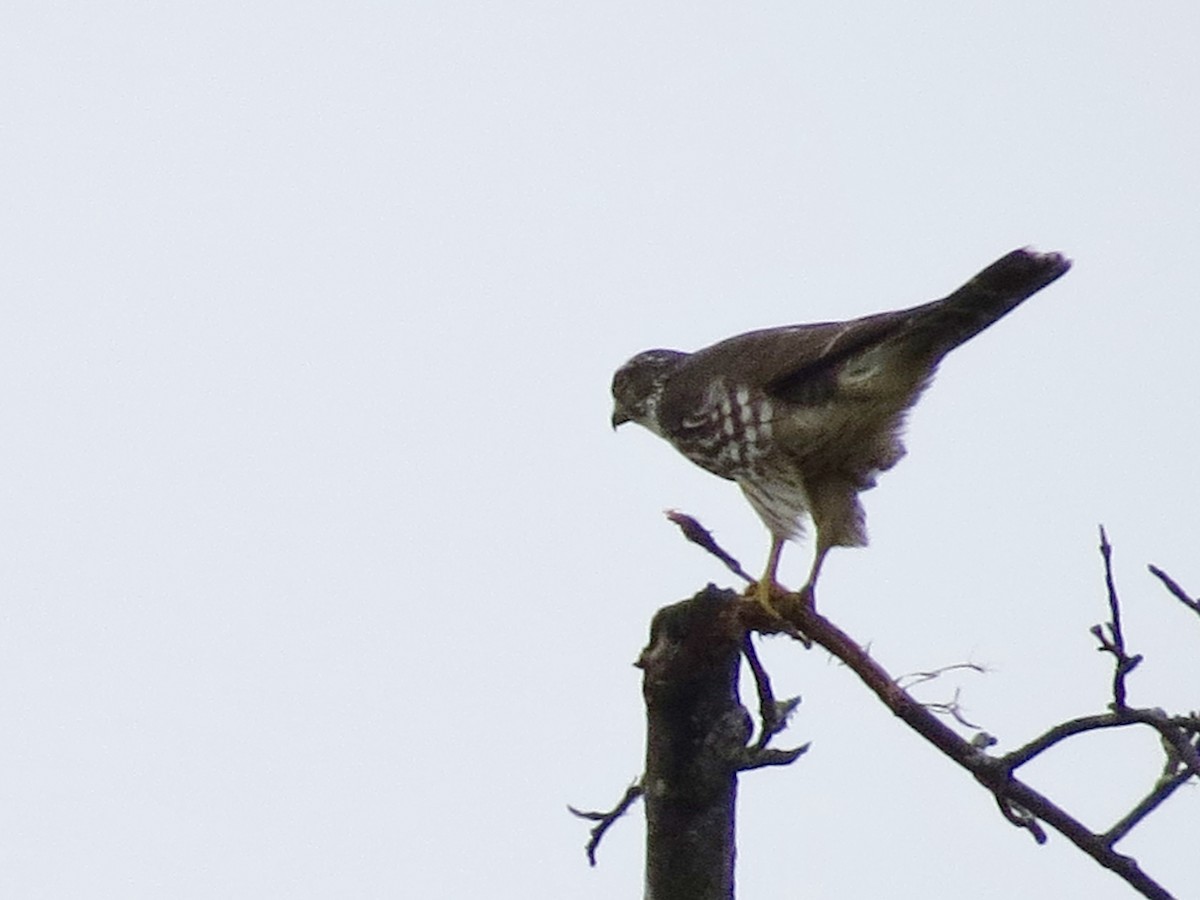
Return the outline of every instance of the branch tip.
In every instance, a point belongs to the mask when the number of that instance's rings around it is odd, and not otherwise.
[[[698,545],[717,558],[733,573],[748,583],[753,583],[754,579],[744,571],[736,559],[719,546],[710,532],[701,525],[694,517],[674,509],[668,509],[663,512],[671,522],[678,526],[687,540]]]
[[[1151,563],[1147,569],[1166,587],[1168,591],[1186,607],[1200,616],[1200,597],[1194,598],[1190,597],[1185,590],[1164,571]]]

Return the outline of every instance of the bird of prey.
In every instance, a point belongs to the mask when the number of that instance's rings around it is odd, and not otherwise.
[[[1067,271],[1072,263],[1060,254],[1018,249],[993,263],[947,297],[915,307],[842,322],[784,326],[743,333],[692,353],[658,348],[639,353],[614,373],[612,427],[635,421],[669,442],[692,462],[721,477],[736,482],[772,536],[765,572],[754,588],[759,602],[773,615],[772,596],[788,595],[775,579],[783,544],[803,534],[803,520],[810,516],[816,533],[813,562],[799,601],[810,604],[824,558],[831,547],[866,545],[865,515],[857,494],[875,485],[876,475],[893,467],[906,453],[901,438],[905,417],[930,382],[941,359]]]

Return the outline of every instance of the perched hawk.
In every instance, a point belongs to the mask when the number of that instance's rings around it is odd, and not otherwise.
[[[802,518],[812,516],[816,534],[814,560],[800,599],[810,604],[823,560],[830,547],[866,545],[865,515],[857,495],[875,484],[876,475],[893,467],[906,453],[901,438],[905,416],[931,380],[942,357],[1068,271],[1071,262],[1058,253],[1042,254],[1024,248],[1002,257],[946,298],[915,307],[843,322],[777,327],[742,334],[692,353],[661,349],[640,352],[615,373],[613,427],[632,420],[662,437],[700,467],[737,483],[773,536],[767,564],[755,594],[772,613],[771,595],[782,591],[775,578],[783,543],[802,534]]]

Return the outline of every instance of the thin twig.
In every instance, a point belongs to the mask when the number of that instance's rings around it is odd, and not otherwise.
[[[1124,712],[1136,721],[1148,725],[1158,731],[1165,746],[1169,747],[1168,754],[1172,753],[1177,764],[1187,768],[1195,777],[1200,778],[1200,755],[1193,741],[1194,730],[1186,725],[1181,725],[1170,717],[1162,709],[1129,709]]]
[[[665,510],[668,519],[679,527],[686,539],[700,546],[719,559],[734,573],[749,583],[754,583],[754,579],[741,567],[738,561],[719,546],[709,531],[704,528],[696,519],[691,516],[676,510]]]
[[[963,670],[985,673],[986,671],[983,667],[973,663],[958,663],[948,665],[931,670],[908,673],[897,677],[896,682],[903,690],[910,690],[917,686],[934,680],[949,672]],[[941,702],[928,702],[924,705],[936,713],[952,716],[960,725],[978,730],[980,726],[966,719],[959,701],[960,691],[957,687],[952,700]]]
[[[1104,528],[1100,525],[1100,550],[1104,563],[1106,587],[1111,619],[1107,626],[1107,636],[1103,625],[1092,626],[1091,632],[1099,642],[1101,651],[1110,653],[1114,656],[1113,695],[1115,708],[1120,709],[1126,706],[1127,693],[1126,684],[1126,677],[1143,660],[1140,655],[1129,656],[1127,652],[1122,627],[1119,600],[1116,589],[1112,566],[1112,548],[1109,542]]]
[[[987,671],[983,666],[969,662],[946,665],[932,670],[906,673],[896,677],[897,684],[907,690],[920,684],[936,679],[950,671],[967,670],[983,674]]]
[[[955,689],[953,700],[944,702],[927,702],[923,705],[937,713],[949,716],[965,727],[980,730],[980,726],[966,719],[959,701],[961,690]]]
[[[1190,717],[1172,718],[1160,710],[1124,707],[1108,713],[1082,717],[1059,724],[1033,740],[1001,757],[1001,761],[1011,769],[1015,770],[1066,738],[1090,731],[1134,725],[1146,725],[1156,730],[1178,763],[1200,779],[1200,757],[1192,740],[1193,730],[1190,726]]]
[[[1101,836],[1110,847],[1124,837],[1139,823],[1192,777],[1192,773],[1186,769],[1171,777],[1160,780],[1155,789],[1126,815]]]
[[[1200,616],[1200,597],[1194,599],[1189,596],[1184,589],[1161,569],[1152,564],[1147,567],[1151,573],[1156,576],[1175,597],[1188,608]]]
[[[1029,811],[998,795],[994,796],[1001,812],[1008,821],[1015,826],[1029,831],[1036,843],[1040,845],[1045,844],[1047,840],[1046,832],[1039,824],[1036,817]]]
[[[764,767],[789,765],[809,750],[811,743],[806,743],[798,747],[788,750],[769,748],[756,749],[748,746],[737,762],[737,771],[746,771]]]
[[[801,702],[801,696],[796,696],[780,702],[774,696],[769,677],[758,657],[749,630],[743,637],[743,653],[754,675],[759,700],[760,724],[760,732],[757,740],[751,749],[754,752],[762,751],[773,737],[784,730],[791,715]]]
[[[1094,730],[1119,727],[1135,724],[1134,720],[1123,717],[1115,712],[1087,716],[1060,723],[1026,744],[1004,755],[1001,759],[1010,768],[1015,770],[1046,750],[1068,737]]]
[[[570,812],[577,817],[593,821],[599,823],[590,831],[590,838],[586,846],[587,857],[590,865],[594,867],[596,863],[595,855],[599,845],[605,833],[619,818],[625,814],[633,803],[643,795],[644,789],[640,779],[628,788],[621,800],[612,810],[605,812],[579,810],[571,806],[567,807]]]

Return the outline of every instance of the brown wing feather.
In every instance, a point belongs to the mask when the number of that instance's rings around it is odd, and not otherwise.
[[[887,355],[904,371],[905,380],[912,381],[933,370],[940,358],[1011,311],[1024,300],[1066,272],[1071,264],[1058,254],[1036,254],[1019,249],[998,260],[947,297],[909,309],[877,314],[845,322],[790,326],[760,330],[733,337],[696,352],[674,377],[679,383],[672,386],[683,395],[691,389],[702,390],[706,373],[719,370],[735,381],[764,386],[766,393],[778,399],[804,406],[822,404],[834,398],[843,365],[877,347],[889,347]]]
[[[823,402],[832,396],[838,364],[868,347],[882,342],[902,327],[903,313],[886,313],[846,322],[788,326],[754,331],[733,337],[693,353],[671,378],[671,392],[678,397],[694,397],[706,390],[712,371],[722,372],[732,383],[765,385],[768,393],[793,403],[812,404]]]

